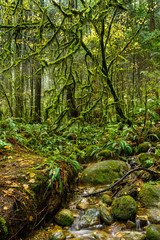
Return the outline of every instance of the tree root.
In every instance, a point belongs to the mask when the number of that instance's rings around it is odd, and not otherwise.
[[[100,191],[91,193],[86,195],[82,195],[82,197],[87,197],[96,195],[104,192],[113,188],[121,182],[123,182],[121,181],[127,177],[127,176],[136,171],[144,170],[145,171],[149,172],[149,173],[154,175],[155,173],[155,175],[160,174],[160,173],[154,171],[143,167],[137,167],[139,168],[135,168],[129,171],[119,180],[112,185],[105,189],[101,190]]]

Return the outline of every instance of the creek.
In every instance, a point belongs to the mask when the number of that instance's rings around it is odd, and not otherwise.
[[[85,208],[89,207],[90,208],[95,207],[98,209],[99,207],[102,203],[102,195],[93,196],[88,198],[85,198],[81,196],[87,194],[104,189],[104,187],[99,188],[95,187],[83,187],[79,186],[75,191],[74,197],[73,198],[70,202],[68,206],[68,207],[73,213],[75,218],[74,222],[70,228],[66,228],[66,239],[84,240],[95,239],[104,240],[102,239],[115,240],[128,239],[132,240],[137,239],[135,240],[144,239],[141,233],[145,233],[144,229],[149,223],[149,222],[146,215],[145,214],[145,210],[140,208],[137,213],[137,216],[135,222],[130,225],[127,226],[126,222],[119,221],[115,221],[114,223],[109,226],[103,223],[99,216],[99,222],[98,223],[92,226],[85,227],[81,227],[81,226],[80,222],[85,210]],[[83,208],[81,209],[76,209],[78,208]]]
[[[96,187],[90,186],[84,186],[80,184],[75,188],[74,195],[68,204],[66,208],[72,212],[74,216],[74,220],[73,224],[69,227],[62,227],[65,234],[66,238],[52,238],[55,240],[71,239],[74,240],[88,240],[93,239],[102,240],[106,239],[111,240],[142,240],[146,239],[146,227],[151,223],[148,221],[148,217],[146,213],[146,210],[138,206],[138,210],[136,216],[136,217],[133,221],[127,220],[129,221],[121,221],[114,219],[113,223],[109,224],[105,224],[102,220],[100,216],[99,209],[102,204],[103,204],[102,199],[103,194],[99,194],[94,196],[86,197],[82,196],[105,189],[107,186]],[[94,216],[89,219],[90,223],[91,224],[85,225],[82,220],[85,213],[86,209],[98,209]],[[47,237],[47,233],[42,235],[38,231],[38,239],[35,235],[27,240],[36,240],[34,239],[44,240],[53,239]],[[130,162],[135,160],[131,157],[128,162],[128,168],[131,169]],[[46,229],[54,229],[54,224],[46,227]],[[109,191],[108,193],[111,197],[113,192]],[[110,208],[109,204],[107,208]],[[96,220],[93,218],[96,217]]]

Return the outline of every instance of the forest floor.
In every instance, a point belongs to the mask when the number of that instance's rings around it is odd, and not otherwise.
[[[130,128],[126,125],[122,130],[119,124],[110,124],[105,128],[87,125],[82,127],[75,126],[60,133],[52,133],[52,126],[46,124],[42,125],[35,124],[22,125],[24,124],[14,123],[11,118],[0,123],[0,217],[0,239],[8,240],[15,239],[18,235],[22,236],[28,232],[32,232],[49,218],[53,218],[54,212],[58,210],[62,205],[66,204],[73,193],[74,189],[74,181],[80,169],[80,164],[86,165],[106,159],[120,159],[124,161],[130,156],[136,156],[138,153],[138,145],[148,140],[154,148],[160,142],[160,129],[148,126],[143,132],[143,127]],[[154,169],[154,163],[151,159],[147,164]],[[160,150],[157,149],[158,157],[160,154]]]
[[[55,181],[55,184],[52,190],[46,191],[48,183],[48,179],[46,171],[45,172],[43,167],[42,169],[36,168],[37,166],[41,166],[45,159],[45,158],[38,155],[31,151],[29,151],[19,145],[14,146],[14,151],[7,151],[7,153],[1,154],[0,165],[0,214],[0,239],[5,240],[18,239],[19,232],[21,236],[26,236],[27,229],[30,233],[41,224],[44,220],[47,214],[52,215],[55,209],[58,209],[63,202],[62,199],[66,200],[67,196],[66,196],[72,188],[72,186],[68,187],[67,183],[63,190],[65,193],[59,194],[59,186],[57,181]],[[69,174],[68,180],[73,184],[73,174]],[[54,198],[52,197],[54,194]]]

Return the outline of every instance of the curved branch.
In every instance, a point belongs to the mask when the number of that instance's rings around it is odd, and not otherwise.
[[[105,189],[101,190],[97,192],[91,193],[86,195],[82,195],[82,197],[87,197],[96,195],[104,192],[113,188],[119,184],[124,179],[129,175],[134,172],[137,171],[143,170],[148,172],[152,174],[160,174],[160,173],[154,171],[143,167],[137,167],[139,168],[135,168],[129,171],[119,180],[112,185]]]

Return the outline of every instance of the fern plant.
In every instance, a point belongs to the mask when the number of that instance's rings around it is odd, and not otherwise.
[[[113,155],[119,155],[121,154],[128,155],[132,154],[132,150],[133,152],[132,148],[125,140],[121,139],[116,139],[118,140],[113,140],[109,143],[107,145],[107,149],[111,151],[112,151]]]
[[[48,176],[48,178],[49,182],[47,186],[47,190],[49,189],[56,180],[58,180],[59,186],[59,192],[62,193],[63,188],[63,184],[65,181],[65,179],[61,179],[60,171],[64,169],[61,169],[60,165],[62,164],[59,164],[63,162],[67,163],[70,168],[73,169],[74,172],[78,174],[79,171],[81,171],[81,167],[79,163],[76,161],[61,155],[58,154],[53,157],[49,158],[46,160],[40,165],[36,167],[36,169],[43,168],[44,166],[44,171],[47,172]]]

